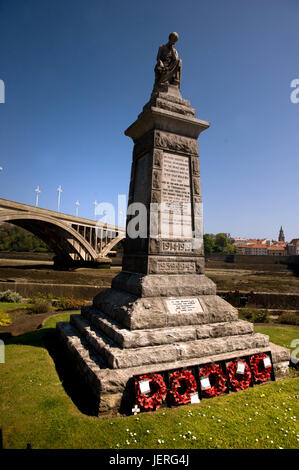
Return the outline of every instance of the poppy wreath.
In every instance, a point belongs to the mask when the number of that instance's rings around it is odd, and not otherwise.
[[[192,373],[188,370],[177,370],[169,376],[169,381],[170,385],[169,392],[172,398],[173,402],[177,405],[183,404],[187,404],[191,402],[190,394],[196,392],[197,388],[196,381]],[[182,385],[185,385],[186,389],[184,393],[180,394],[178,390]]]
[[[251,371],[249,367],[245,361],[241,360],[233,360],[227,365],[227,369],[230,385],[232,386],[233,390],[238,391],[248,388],[251,382],[251,378],[252,376]],[[239,375],[240,374],[236,374],[237,369],[238,365],[238,362],[241,362],[245,364],[245,367],[244,374],[242,374],[242,378],[243,379],[239,380],[235,377]]]
[[[263,361],[268,355],[264,353],[260,353],[252,356],[251,355],[250,362],[251,369],[252,371],[256,382],[264,382],[268,380],[269,380],[270,376],[271,376],[272,366],[265,368],[264,365]]]
[[[209,364],[199,370],[199,377],[203,377],[213,375],[214,380],[215,382],[213,386],[212,385],[210,389],[204,390],[203,391],[204,395],[209,398],[212,397],[220,395],[226,390],[226,377],[219,365],[215,364],[214,365],[210,364]]]
[[[161,403],[165,399],[167,394],[167,389],[163,377],[159,374],[155,374],[152,376],[148,374],[146,375],[142,375],[137,379],[135,379],[135,390],[137,402],[140,408],[144,409],[146,411],[152,411],[160,407]],[[155,391],[151,396],[147,396],[140,391],[139,381],[143,380],[148,380],[150,383],[151,390]]]

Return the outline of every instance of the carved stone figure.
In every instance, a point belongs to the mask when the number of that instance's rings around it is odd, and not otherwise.
[[[154,70],[155,72],[155,77],[154,90],[156,90],[160,87],[171,84],[172,85],[180,86],[181,79],[181,75],[182,61],[178,58],[178,53],[173,45],[177,42],[179,36],[175,31],[169,34],[169,39],[168,43],[160,46],[158,52],[157,59],[157,63]]]

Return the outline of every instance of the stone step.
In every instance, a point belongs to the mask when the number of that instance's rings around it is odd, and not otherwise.
[[[227,336],[248,334],[253,332],[253,324],[247,321],[239,320],[228,322],[220,322],[211,324],[160,328],[141,330],[128,330],[120,325],[120,324],[106,315],[91,307],[82,307],[82,314],[91,324],[95,328],[111,339],[122,348],[136,348],[148,346],[154,346],[179,342],[193,341],[199,339],[213,338]]]
[[[57,322],[56,327],[58,334],[62,340],[68,351],[74,359],[80,372],[83,373],[86,380],[91,386],[91,388],[95,394],[100,392],[101,388],[99,378],[100,374],[103,370],[107,370],[107,365],[102,356],[97,354],[82,335],[68,322]]]
[[[103,357],[109,367],[113,369],[121,369],[125,368],[151,364],[161,364],[166,362],[179,361],[194,358],[199,358],[214,354],[220,354],[235,351],[238,356],[242,350],[269,346],[269,341],[268,336],[257,333],[229,336],[218,338],[210,338],[184,342],[175,342],[171,344],[167,344],[155,346],[147,346],[139,348],[125,349],[119,348],[116,343],[93,327],[88,320],[81,315],[72,315],[70,321],[95,351]]]
[[[123,394],[127,388],[128,382],[132,377],[148,373],[153,373],[173,370],[182,367],[200,366],[209,363],[223,361],[228,361],[237,357],[243,357],[258,353],[271,351],[275,375],[276,378],[288,375],[288,365],[290,356],[290,352],[285,348],[269,343],[267,347],[247,349],[240,351],[234,351],[218,354],[214,354],[199,358],[188,358],[180,361],[166,362],[162,364],[149,364],[121,369],[111,369],[106,367],[104,359],[93,350],[75,328],[68,323],[60,321],[57,325],[57,330],[64,346],[77,364],[78,370],[83,380],[90,384],[91,390],[98,399],[100,396],[99,407],[99,413],[108,413],[119,408],[123,399]]]

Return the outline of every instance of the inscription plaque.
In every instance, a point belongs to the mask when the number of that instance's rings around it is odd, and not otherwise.
[[[173,238],[192,237],[191,195],[190,188],[190,177],[189,158],[177,155],[164,153],[163,158],[162,183],[161,220],[161,235],[166,238]]]
[[[166,300],[166,302],[168,309],[171,314],[179,314],[198,313],[202,313],[203,311],[202,307],[198,299],[196,298],[176,298],[172,299]]]
[[[157,272],[164,273],[192,273],[196,272],[196,266],[194,262],[187,262],[165,261],[157,261],[156,266]]]

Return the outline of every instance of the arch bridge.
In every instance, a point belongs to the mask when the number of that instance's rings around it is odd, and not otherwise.
[[[115,226],[87,219],[16,202],[3,199],[0,198],[0,223],[7,222],[23,228],[31,232],[43,241],[56,254],[54,262],[57,267],[91,265],[105,260],[110,250],[121,240],[125,237],[125,229],[122,227]]]

